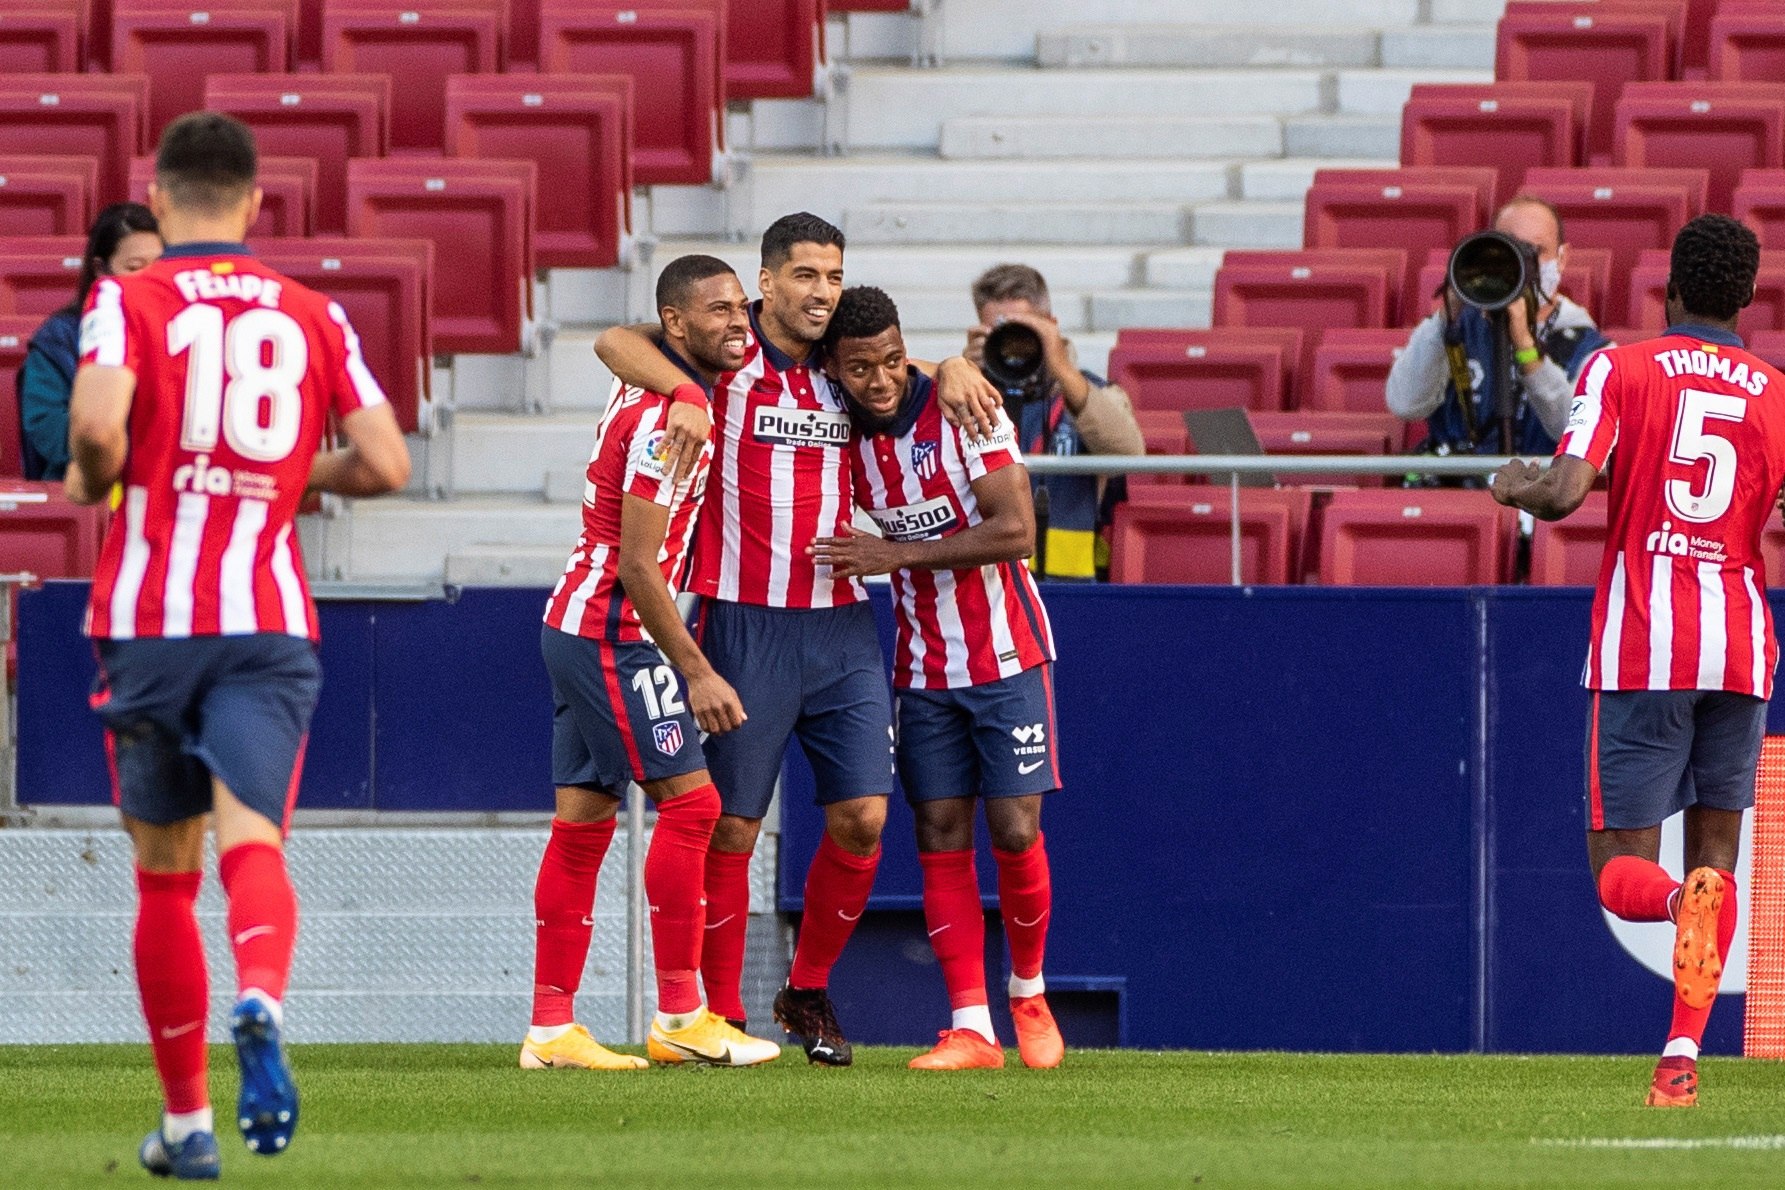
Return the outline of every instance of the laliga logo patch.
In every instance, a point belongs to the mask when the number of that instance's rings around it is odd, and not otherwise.
[[[1737,927],[1730,954],[1724,956],[1724,971],[1720,987],[1721,993],[1745,993],[1748,972],[1748,953],[1753,815],[1751,811],[1745,817],[1736,873],[1739,915]],[[1675,935],[1671,923],[1628,923],[1602,909],[1611,932],[1618,943],[1644,967],[1661,979],[1672,982],[1672,951]],[[1683,814],[1675,814],[1661,825],[1660,862],[1676,880],[1683,878]]]
[[[680,722],[666,722],[655,725],[653,730],[655,745],[660,752],[672,757],[681,750],[684,740]]]
[[[912,458],[915,471],[920,480],[927,481],[934,477],[938,469],[939,451],[939,443],[935,441],[913,443]]]

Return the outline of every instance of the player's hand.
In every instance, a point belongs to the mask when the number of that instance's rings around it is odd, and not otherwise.
[[[937,397],[946,419],[975,438],[987,438],[995,431],[997,414],[1003,403],[998,389],[987,380],[975,365],[965,358],[957,356],[944,361],[937,370]]]
[[[1510,343],[1516,351],[1535,347],[1536,343],[1531,329],[1535,318],[1531,292],[1527,289],[1507,307],[1507,318]]]
[[[834,577],[843,578],[886,574],[901,567],[902,563],[898,547],[880,536],[845,526],[845,536],[816,539],[806,551],[818,565],[831,567]]]
[[[693,472],[711,432],[711,420],[705,411],[686,402],[672,402],[665,423],[665,434],[662,445],[664,470],[674,484],[679,485],[686,482]]]
[[[1512,459],[1505,464],[1493,475],[1490,485],[1491,494],[1500,505],[1515,506],[1515,497],[1523,488],[1539,479],[1543,473],[1543,467],[1537,462]]]
[[[740,726],[748,719],[740,699],[733,687],[715,672],[709,671],[688,680],[688,696],[690,708],[700,729],[709,734],[723,734]]]

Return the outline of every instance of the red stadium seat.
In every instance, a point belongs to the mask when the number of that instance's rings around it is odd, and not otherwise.
[[[326,237],[303,239],[267,239],[255,243],[256,255],[275,270],[341,303],[359,336],[364,361],[385,390],[401,425],[407,431],[425,430],[430,425],[432,336],[429,315],[435,256],[434,244],[426,240]]]
[[[317,233],[344,234],[346,230],[346,172],[349,158],[385,156],[389,143],[390,78],[385,75],[225,75],[208,78],[205,92],[206,106],[239,117],[254,130],[259,150],[269,156],[310,157],[318,163],[312,223]]]
[[[1738,332],[1745,337],[1761,331],[1785,329],[1785,251],[1763,250],[1752,303],[1738,317]],[[1664,301],[1670,254],[1667,249],[1652,249],[1643,253],[1631,275],[1629,305],[1632,323],[1653,334],[1665,328]]]
[[[1180,413],[1176,411],[1135,409],[1134,416],[1143,439],[1145,453],[1151,455],[1182,455],[1188,453],[1189,447],[1188,435]],[[1131,492],[1138,488],[1162,485],[1183,486],[1183,475],[1173,474],[1138,473],[1127,476],[1127,483]]]
[[[1529,583],[1538,586],[1594,586],[1598,581],[1608,529],[1608,497],[1605,491],[1592,491],[1578,510],[1563,520],[1554,522],[1536,521],[1531,540]]]
[[[495,7],[469,7],[451,0],[422,4],[358,4],[326,5],[323,15],[322,69],[326,72],[386,73],[396,83],[390,95],[390,145],[392,152],[440,153],[445,143],[444,104],[447,78],[454,74],[493,73],[502,67],[502,13]]]
[[[270,156],[258,157],[258,184],[264,194],[260,214],[249,230],[248,238],[253,243],[265,237],[302,236],[311,234],[319,165],[314,158]],[[130,171],[130,196],[133,201],[146,202],[148,184],[154,180],[155,169],[153,157],[137,157],[132,160]]]
[[[240,9],[230,6],[203,6],[200,0],[187,0],[193,7],[174,10],[122,0],[113,16],[112,61],[115,69],[145,74],[151,81],[146,144],[156,143],[163,128],[177,116],[203,107],[205,77],[211,73],[236,72],[254,73],[283,72],[289,65],[289,28],[285,15],[273,7]]]
[[[1312,179],[1315,184],[1327,182],[1371,185],[1383,187],[1432,184],[1469,188],[1475,191],[1483,208],[1490,211],[1494,209],[1499,191],[1499,178],[1495,169],[1485,165],[1440,165],[1436,166],[1405,166],[1393,168],[1323,168],[1316,171]]]
[[[1384,327],[1393,322],[1405,268],[1403,251],[1374,249],[1326,249],[1295,252],[1259,251],[1228,251],[1215,278],[1214,326],[1297,327],[1307,332],[1298,371],[1311,367],[1313,340],[1328,327]]]
[[[1127,390],[1137,409],[1181,411],[1187,409],[1238,408],[1261,410],[1285,408],[1289,393],[1289,378],[1293,373],[1300,350],[1300,334],[1287,335],[1271,329],[1230,328],[1221,330],[1181,332],[1175,342],[1150,344],[1119,338],[1109,357],[1109,378]]]
[[[512,353],[524,347],[528,334],[533,275],[533,200],[536,171],[534,163],[460,159],[352,160],[347,173],[350,235],[423,239],[434,242],[437,263],[431,306],[436,348],[443,352]]]
[[[1738,175],[1745,168],[1785,168],[1785,85],[1686,83],[1628,85],[1616,107],[1615,165],[1631,168],[1703,168],[1709,170],[1708,207],[1713,210],[1728,211]]]
[[[85,244],[85,236],[0,236],[0,312],[34,316],[41,319],[69,302],[76,292]]]
[[[97,188],[97,161],[87,157],[0,155],[0,224],[12,235],[85,235],[95,214],[94,193]]]
[[[540,177],[551,180],[538,196],[537,258],[541,267],[611,268],[621,260],[624,239],[630,227],[631,179],[632,78],[625,75],[512,75],[504,76],[455,76],[447,81],[447,154],[458,157],[493,157],[534,160]]]
[[[1504,99],[1537,100],[1566,99],[1569,104],[1577,137],[1570,154],[1575,162],[1585,161],[1587,135],[1595,108],[1595,85],[1585,80],[1546,80],[1538,82],[1519,82],[1502,80],[1490,83],[1462,84],[1414,84],[1409,93],[1410,100],[1431,97],[1448,103],[1458,101],[1473,102],[1479,112],[1480,103]],[[1498,169],[1495,158],[1486,157],[1438,163],[1475,167],[1488,166]],[[1502,195],[1508,197],[1517,186],[1522,169],[1509,176],[1502,175]],[[1449,138],[1440,138],[1434,142],[1434,148],[1443,147]],[[1458,125],[1460,133],[1467,125]],[[1405,117],[1402,131],[1405,138]]]
[[[1785,370],[1785,331],[1775,330],[1762,330],[1745,337],[1747,349],[1752,353],[1778,369]]]
[[[728,99],[808,98],[813,92],[817,60],[816,32],[823,19],[821,0],[727,0],[725,87]]]
[[[1761,3],[1738,4],[1726,3],[1718,7],[1709,24],[1708,77],[1716,81],[1773,83],[1785,79],[1785,13],[1771,0]]]
[[[560,6],[549,3],[541,11],[541,70],[550,73],[628,74],[635,81],[633,164],[636,180],[641,185],[672,183],[702,185],[712,181],[722,141],[724,95],[717,83],[723,60],[723,24],[710,12],[567,0]]]
[[[1576,114],[1580,102],[1590,102],[1591,88],[1583,84],[1575,96],[1554,93],[1545,83],[1543,95],[1524,91],[1531,84],[1502,84],[1510,93],[1481,95],[1481,87],[1416,84],[1403,110],[1400,160],[1407,167],[1459,166],[1490,162],[1498,172],[1499,195],[1510,198],[1527,168],[1542,166],[1568,167],[1579,164],[1582,129]]]
[[[1591,81],[1595,87],[1594,108],[1586,142],[1587,165],[1609,162],[1614,140],[1613,105],[1620,87],[1630,80],[1662,80],[1671,77],[1677,46],[1666,15],[1605,5],[1552,3],[1510,4],[1498,27],[1495,79],[1506,81]]]
[[[1379,415],[1385,411],[1386,380],[1395,360],[1404,349],[1410,332],[1396,328],[1333,328],[1323,334],[1315,350],[1313,372],[1303,389],[1297,407],[1302,411],[1352,413]]]
[[[107,516],[104,505],[81,506],[66,499],[60,482],[36,483],[20,480],[0,481],[0,556],[6,559],[4,570],[28,572],[40,578],[90,578],[96,566]]]
[[[1116,507],[1111,538],[1111,581],[1129,583],[1224,584],[1231,583],[1231,491],[1223,485],[1150,486]],[[1309,516],[1310,494],[1290,489],[1242,488],[1240,493],[1241,581],[1248,584],[1286,584],[1297,580],[1300,540]]]
[[[146,150],[143,132],[147,101],[147,82],[141,75],[119,74],[102,75],[0,74],[0,154],[43,154],[91,157],[98,163],[98,187],[94,202],[101,205],[125,199],[129,158]]]
[[[1484,492],[1452,489],[1336,491],[1320,514],[1319,582],[1329,585],[1457,586],[1504,582],[1514,514],[1490,501]]]
[[[1763,248],[1785,248],[1785,170],[1744,170],[1732,197],[1731,214],[1750,226],[1760,239]]]
[[[1348,179],[1341,170],[1319,170],[1305,200],[1304,243],[1307,248],[1385,248],[1406,250],[1409,269],[1416,270],[1425,249],[1450,249],[1465,236],[1487,225],[1492,220],[1492,202],[1484,202],[1477,186],[1400,179],[1383,183]],[[1411,272],[1403,278],[1403,302],[1416,277]],[[1491,190],[1493,171],[1482,171]],[[1402,317],[1411,317],[1412,311],[1402,308]]]
[[[22,427],[16,381],[17,373],[26,356],[30,339],[41,322],[37,317],[16,315],[0,315],[0,479],[15,479],[23,477]]]
[[[74,9],[63,9],[51,4],[40,7],[31,0],[26,0],[26,4],[15,10],[0,11],[0,76],[28,73],[72,73],[80,68],[80,17]]]
[[[1376,412],[1331,412],[1325,411],[1265,412],[1248,415],[1254,430],[1266,454],[1351,456],[1379,456],[1398,452],[1405,430],[1405,424],[1383,408]],[[1298,484],[1381,487],[1384,477],[1339,472],[1285,477]]]

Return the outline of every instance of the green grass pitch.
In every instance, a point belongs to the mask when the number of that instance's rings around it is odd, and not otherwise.
[[[1653,1059],[1294,1055],[1073,1051],[1059,1071],[1007,1070],[923,1075],[902,1068],[913,1050],[862,1049],[852,1070],[809,1069],[795,1054],[756,1070],[655,1069],[636,1074],[517,1070],[513,1046],[336,1045],[295,1047],[292,1058],[304,1097],[302,1126],[290,1152],[270,1160],[249,1154],[232,1129],[233,1054],[215,1049],[212,1078],[227,1183],[295,1187],[619,1186],[624,1187],[1018,1187],[1051,1190],[1074,1186],[1239,1187],[1639,1186],[1713,1188],[1785,1185],[1785,1064],[1707,1060],[1699,1109],[1663,1112],[1639,1107]],[[0,1187],[149,1185],[133,1154],[159,1102],[145,1046],[0,1047]]]

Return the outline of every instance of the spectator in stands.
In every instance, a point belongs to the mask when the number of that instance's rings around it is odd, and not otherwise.
[[[24,471],[27,480],[62,480],[69,461],[68,431],[70,397],[77,365],[80,315],[92,287],[100,276],[133,274],[157,260],[164,248],[155,217],[146,206],[131,201],[105,207],[90,230],[77,291],[70,303],[51,314],[32,336],[18,379]]]
[[[968,331],[965,357],[982,365],[986,336],[1000,322],[1020,322],[1039,334],[1045,355],[1045,377],[1039,387],[1040,398],[1024,402],[1018,416],[1021,449],[1027,454],[1075,455],[1080,454],[1139,455],[1146,449],[1126,392],[1078,366],[1071,344],[1061,334],[1044,277],[1034,268],[1019,264],[1002,264],[989,269],[974,282],[971,293],[979,324]],[[1038,523],[1045,525],[1045,536],[1038,543],[1036,566],[1045,578],[1091,580],[1108,571],[1107,543],[1103,536],[1113,503],[1124,494],[1126,485],[1092,476],[1034,475]]]
[[[1498,211],[1493,228],[1536,248],[1541,272],[1539,287],[1545,300],[1531,318],[1528,297],[1508,308],[1513,364],[1523,381],[1514,424],[1513,453],[1552,454],[1567,422],[1576,376],[1593,352],[1607,344],[1589,313],[1558,290],[1567,252],[1561,217],[1552,204],[1531,193],[1520,193]],[[1495,417],[1495,385],[1489,383],[1494,351],[1490,320],[1476,308],[1465,305],[1447,285],[1432,314],[1414,329],[1406,348],[1393,365],[1386,386],[1386,408],[1402,419],[1428,421],[1430,454],[1500,453],[1502,446]],[[1452,345],[1461,347],[1472,389],[1467,402],[1459,396],[1447,350]]]

